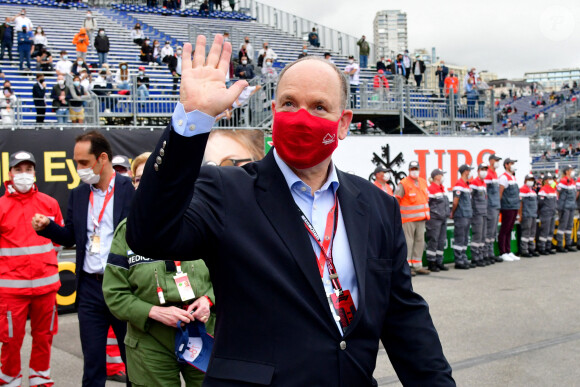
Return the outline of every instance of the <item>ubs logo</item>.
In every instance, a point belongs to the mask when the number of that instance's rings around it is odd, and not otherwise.
[[[402,179],[404,179],[407,175],[404,171],[400,170],[401,165],[405,162],[403,157],[403,153],[401,152],[391,160],[390,150],[390,146],[391,145],[387,144],[381,147],[381,151],[382,151],[380,156],[374,152],[373,153],[372,163],[377,166],[381,166],[385,168],[389,171],[390,175],[388,183],[394,191],[396,187]],[[368,180],[372,182],[374,181],[374,173],[370,173]]]

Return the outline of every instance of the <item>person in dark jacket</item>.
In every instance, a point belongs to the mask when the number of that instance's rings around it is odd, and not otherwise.
[[[246,56],[243,56],[239,65],[236,67],[235,72],[235,76],[241,79],[251,79],[255,77],[253,67],[248,61],[248,60]]]
[[[150,64],[148,65],[153,65],[153,50],[154,52],[153,46],[150,45],[150,40],[146,39],[141,47],[141,51],[140,58],[141,62],[148,63]]]
[[[53,110],[56,114],[58,123],[68,123],[68,109],[69,105],[66,96],[67,92],[67,88],[65,83],[65,79],[64,75],[57,75],[57,83],[53,87],[51,91],[52,106]]]
[[[555,225],[555,220],[557,212],[557,194],[556,190],[552,185],[554,181],[554,175],[548,172],[544,177],[544,184],[538,193],[538,214],[540,221],[540,230],[538,238],[537,249],[540,254],[543,255],[555,254],[552,241],[553,240]]]
[[[0,60],[4,60],[4,52],[7,51],[10,62],[13,59],[12,54],[12,50],[14,38],[14,28],[10,24],[10,18],[6,18],[4,24],[0,28]]]
[[[110,49],[110,45],[108,36],[105,33],[104,29],[100,28],[96,37],[95,36],[94,45],[95,49],[97,52],[99,60],[99,67],[102,67],[104,63],[108,63],[107,60],[108,53]]]
[[[444,61],[441,61],[439,67],[438,65],[435,74],[437,77],[438,81],[438,85],[440,92],[440,97],[444,97],[444,85],[445,79],[449,73],[449,70],[447,66],[445,66]]]
[[[514,164],[518,161],[507,157],[503,163],[505,172],[498,179],[499,186],[500,208],[500,212],[502,219],[501,226],[498,237],[498,241],[500,253],[500,258],[508,262],[521,260],[520,258],[511,252],[511,235],[517,216],[520,204],[519,201],[519,188],[515,176],[515,168]]]
[[[574,177],[574,168],[572,165],[568,165],[563,168],[563,175],[557,186],[558,197],[557,206],[559,213],[559,219],[558,228],[556,236],[557,244],[557,251],[561,253],[565,253],[569,251],[576,251],[572,239],[572,231],[574,219],[574,212],[576,208],[576,198],[577,194],[576,185]]]
[[[447,239],[447,219],[450,213],[450,209],[449,202],[443,182],[443,176],[445,172],[440,169],[436,169],[431,172],[431,185],[428,187],[429,199],[430,219],[426,221],[426,230],[427,244],[426,253],[429,271],[434,272],[445,271],[449,270],[443,263],[443,257],[445,246]]]
[[[455,268],[465,270],[470,268],[470,264],[467,258],[467,249],[470,224],[473,213],[471,199],[471,190],[468,184],[469,175],[472,168],[464,163],[459,169],[460,177],[453,188],[453,203],[450,216],[454,221],[454,245],[453,245],[455,264]]]
[[[424,71],[425,73],[426,68],[425,64],[423,60],[421,60],[420,54],[416,54],[416,58],[412,66],[412,72],[417,85],[417,88],[420,88],[423,77]]]
[[[37,81],[34,85],[32,91],[33,96],[33,100],[36,110],[37,115],[36,118],[36,123],[44,123],[46,112],[46,101],[45,103],[46,85],[44,75],[45,74],[39,73],[36,76]]]
[[[82,57],[78,57],[76,61],[74,62],[70,72],[74,75],[80,75],[81,70],[84,69],[89,73],[90,72],[89,68]]]
[[[536,249],[534,241],[536,232],[536,223],[538,211],[538,200],[536,192],[533,190],[535,183],[535,179],[533,175],[529,174],[525,176],[525,184],[520,189],[520,198],[521,202],[519,212],[521,232],[520,245],[520,256],[527,258],[541,255],[535,251]]]
[[[39,54],[36,56],[37,68],[37,72],[38,70],[46,72],[52,71],[54,70],[53,65],[53,59],[51,54],[47,49],[47,48],[43,46],[40,50]]]
[[[179,81],[181,77],[181,60],[182,48],[178,46],[174,55],[166,57],[167,61],[168,68],[171,73],[173,77],[173,91],[177,91]]]

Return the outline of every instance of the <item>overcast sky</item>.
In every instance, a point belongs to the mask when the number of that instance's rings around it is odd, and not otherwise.
[[[425,48],[431,53],[431,47],[436,47],[438,57],[448,62],[494,72],[501,78],[522,78],[525,71],[539,71],[559,68],[580,67],[580,0],[450,0],[440,1],[414,0],[326,0],[322,1],[308,0],[295,0],[284,2],[277,0],[261,0],[261,2],[356,36],[365,35],[373,41],[373,21],[377,10],[396,9],[407,13],[409,49]]]

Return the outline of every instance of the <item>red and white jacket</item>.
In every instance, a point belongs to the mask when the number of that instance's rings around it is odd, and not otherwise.
[[[0,199],[0,294],[39,295],[59,290],[60,286],[57,257],[54,245],[49,239],[39,236],[32,227],[31,223],[33,216],[37,213],[43,214],[53,220],[59,225],[64,225],[62,215],[57,201],[53,198],[38,191],[36,185],[28,192],[23,194],[15,190],[9,180],[5,183],[6,193]]]

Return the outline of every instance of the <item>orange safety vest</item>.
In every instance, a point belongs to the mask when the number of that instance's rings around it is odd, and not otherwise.
[[[392,196],[393,196],[393,192],[389,184],[388,183],[383,187],[381,183],[375,180],[374,183],[375,186]],[[579,180],[580,182],[580,179]]]
[[[402,223],[417,221],[428,220],[430,219],[430,213],[428,201],[428,188],[427,183],[424,179],[420,178],[417,179],[419,185],[417,186],[412,178],[406,177],[399,183],[403,186],[404,192],[404,196],[400,198],[400,206],[402,221]]]

